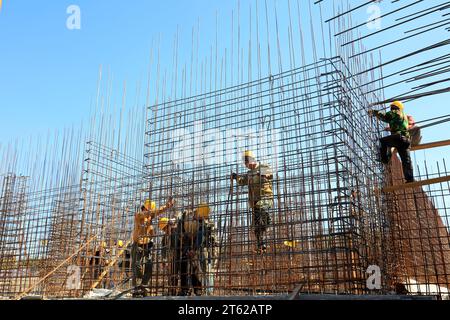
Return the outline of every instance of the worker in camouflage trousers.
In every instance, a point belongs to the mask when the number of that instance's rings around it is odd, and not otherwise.
[[[249,169],[247,174],[241,175],[234,173],[232,174],[232,178],[237,180],[238,185],[248,187],[248,200],[249,206],[252,210],[252,223],[257,243],[257,252],[262,253],[266,252],[267,248],[265,236],[268,226],[271,223],[270,210],[273,206],[273,193],[272,188],[273,176],[272,171],[269,165],[258,163],[252,151],[244,151],[244,160],[245,166]]]
[[[216,226],[210,218],[210,207],[205,203],[201,203],[194,213],[194,217],[198,222],[198,226],[196,238],[198,246],[199,257],[202,274],[202,279],[201,279],[205,293],[209,295],[213,293],[214,287],[214,279],[217,261],[218,251],[218,245],[216,237]]]
[[[410,138],[408,118],[404,111],[404,106],[400,101],[396,101],[390,104],[391,111],[385,113],[373,110],[369,110],[369,115],[377,117],[380,120],[389,124],[390,135],[380,139],[381,146],[380,150],[381,154],[381,160],[384,164],[388,164],[392,154],[390,151],[391,148],[396,148],[401,158],[404,176],[407,182],[414,182],[413,169],[410,154],[410,150],[411,142]]]

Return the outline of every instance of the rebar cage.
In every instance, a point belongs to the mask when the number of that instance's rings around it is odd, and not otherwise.
[[[208,266],[198,270],[203,294],[214,296],[241,295],[283,295],[300,285],[305,292],[358,294],[396,292],[401,284],[428,294],[444,294],[448,283],[449,236],[448,231],[448,183],[428,190],[414,189],[409,192],[382,193],[382,188],[401,179],[398,160],[394,159],[392,170],[386,172],[378,162],[377,139],[382,128],[367,115],[362,95],[353,89],[358,87],[340,58],[333,58],[243,85],[198,96],[163,103],[149,107],[145,143],[145,163],[92,141],[86,143],[80,184],[37,192],[27,192],[27,177],[10,174],[2,176],[1,211],[1,247],[2,295],[14,297],[24,292],[54,297],[81,297],[95,288],[131,290],[131,234],[134,216],[145,199],[152,199],[160,207],[172,196],[176,202],[175,206],[160,216],[173,218],[204,203],[211,208],[210,220],[215,226],[216,248]],[[273,173],[274,204],[270,211],[272,221],[266,233],[268,249],[264,254],[257,253],[247,187],[233,184],[230,173],[245,174],[242,155],[245,150],[252,150],[259,162],[270,165]],[[148,288],[152,295],[177,294],[180,284],[171,280],[174,274],[167,257],[162,255],[162,234],[156,217],[153,222],[155,232],[151,251],[152,273]],[[367,285],[373,270],[382,270],[378,286]]]

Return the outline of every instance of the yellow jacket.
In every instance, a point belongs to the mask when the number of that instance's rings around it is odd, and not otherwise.
[[[152,219],[158,216],[168,209],[169,207],[168,205],[164,205],[158,209],[150,211],[151,210],[142,210],[136,213],[134,219],[134,227],[132,237],[133,243],[137,243],[140,245],[148,244],[151,240],[152,235],[153,236],[154,232],[152,224]]]

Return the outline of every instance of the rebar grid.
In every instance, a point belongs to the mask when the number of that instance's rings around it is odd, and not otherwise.
[[[201,272],[202,294],[215,296],[232,295],[279,295],[291,292],[298,284],[308,293],[385,294],[389,292],[444,295],[448,293],[449,239],[448,233],[449,183],[385,193],[383,187],[403,183],[397,158],[387,174],[378,162],[377,146],[382,127],[366,115],[367,106],[393,101],[383,98],[386,90],[413,83],[412,90],[395,96],[409,100],[448,92],[448,88],[423,91],[449,81],[440,77],[448,72],[448,54],[439,55],[418,64],[415,59],[423,53],[433,53],[449,45],[448,39],[408,51],[391,60],[375,62],[371,52],[445,27],[448,2],[442,1],[434,7],[411,13],[420,1],[392,2],[392,10],[383,16],[402,15],[387,30],[409,28],[404,37],[366,48],[362,41],[381,32],[362,35],[351,14],[374,1],[368,1],[338,12],[328,19],[330,38],[329,59],[320,59],[312,24],[313,64],[306,65],[299,2],[297,2],[302,68],[296,68],[292,23],[288,29],[290,68],[284,72],[277,24],[278,74],[272,74],[269,40],[268,77],[262,78],[260,41],[258,37],[258,80],[253,80],[250,61],[248,83],[244,81],[244,59],[238,54],[238,68],[233,68],[233,42],[231,49],[231,85],[227,69],[227,51],[222,59],[211,56],[208,86],[207,59],[198,66],[200,87],[197,95],[191,90],[199,84],[192,65],[189,81],[185,65],[181,81],[174,69],[172,98],[167,95],[169,78],[160,79],[159,57],[155,104],[151,106],[147,95],[146,107],[141,108],[137,92],[136,107],[129,112],[128,126],[122,124],[123,106],[118,127],[103,111],[104,104],[110,104],[111,91],[109,75],[106,97],[98,89],[97,106],[100,115],[87,138],[68,132],[59,140],[63,155],[53,158],[59,149],[46,147],[42,173],[32,161],[28,164],[37,188],[27,189],[28,178],[11,173],[1,177],[0,202],[0,296],[17,297],[31,293],[54,297],[81,297],[98,287],[122,291],[131,289],[131,236],[134,215],[146,199],[152,199],[160,206],[173,196],[177,204],[162,217],[174,217],[205,202],[212,208],[210,219],[216,226],[217,252],[210,266]],[[262,255],[254,252],[256,244],[246,188],[231,183],[230,173],[245,173],[241,154],[248,149],[253,150],[260,162],[270,164],[273,171],[274,206],[270,211],[272,221],[267,232],[268,250]],[[177,294],[180,287],[169,280],[173,273],[172,264],[182,263],[163,256],[163,235],[154,219],[153,271],[147,291],[153,295]],[[376,265],[382,270],[381,290],[367,287],[368,267]],[[7,171],[21,172],[14,152],[3,157]],[[445,164],[433,172],[417,173],[419,180],[448,175]],[[419,27],[409,25],[422,17],[431,19]],[[385,76],[381,70],[387,66],[393,68]],[[178,49],[174,49],[174,62],[178,59]],[[325,1],[315,1],[320,10]],[[79,161],[82,143],[86,147]],[[397,62],[409,63],[398,68]],[[175,98],[180,90],[183,98]]]
[[[350,86],[347,79],[351,78],[344,68],[337,70],[334,65],[342,65],[342,60],[336,58],[246,85],[189,99],[174,101],[151,107],[148,136],[147,169],[161,173],[151,176],[150,197],[161,204],[172,194],[178,202],[174,212],[206,202],[212,209],[211,220],[217,223],[220,253],[215,274],[214,294],[224,295],[291,292],[297,283],[306,283],[305,289],[312,292],[366,293],[366,268],[372,264],[382,264],[382,252],[369,252],[368,247],[379,248],[383,239],[375,235],[383,233],[383,219],[375,193],[382,181],[373,145],[365,143],[375,139],[374,132],[380,129],[369,122],[364,106]],[[275,204],[271,212],[273,222],[268,231],[269,252],[260,257],[252,251],[256,245],[245,188],[230,189],[230,173],[244,171],[241,156],[246,149],[254,151],[262,163],[269,163],[273,167]],[[155,294],[164,294],[163,281],[155,280]],[[285,241],[299,244],[291,247],[285,245]],[[161,263],[162,276],[167,276]]]

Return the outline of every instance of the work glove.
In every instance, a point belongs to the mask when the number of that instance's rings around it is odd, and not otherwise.
[[[232,173],[231,175],[231,179],[236,180],[237,180],[238,176],[236,173]]]
[[[373,116],[373,110],[369,109],[371,110],[368,110],[368,112],[369,116]]]

